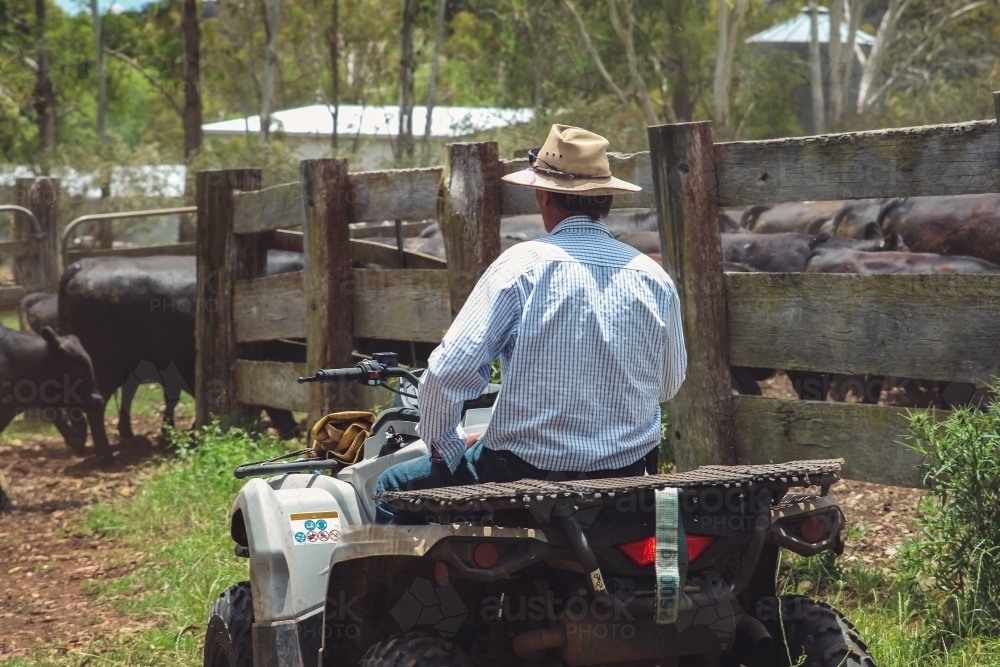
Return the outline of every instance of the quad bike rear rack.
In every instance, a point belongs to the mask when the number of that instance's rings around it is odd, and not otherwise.
[[[843,459],[797,461],[778,464],[724,466],[720,465],[703,466],[691,471],[647,476],[570,481],[556,481],[527,479],[509,483],[488,483],[410,491],[388,492],[376,495],[375,500],[388,502],[394,509],[438,513],[458,508],[464,511],[528,508],[537,503],[569,498],[578,501],[598,500],[641,491],[650,491],[672,487],[685,488],[714,486],[731,487],[768,485],[787,488],[820,486],[824,494],[839,478],[839,473],[844,463]]]

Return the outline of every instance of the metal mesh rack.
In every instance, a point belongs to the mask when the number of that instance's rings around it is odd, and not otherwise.
[[[547,499],[562,498],[595,498],[670,487],[735,486],[762,484],[781,484],[791,487],[828,486],[836,482],[843,464],[843,459],[796,461],[778,464],[723,466],[717,465],[705,466],[686,472],[636,477],[567,481],[556,481],[527,479],[509,483],[490,483],[378,494],[374,499],[390,502],[394,507],[425,510],[445,510],[457,505],[468,511],[487,506],[492,509],[515,507]]]

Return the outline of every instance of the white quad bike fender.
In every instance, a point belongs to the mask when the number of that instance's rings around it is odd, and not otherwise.
[[[338,562],[337,550],[350,528],[375,524],[375,505],[372,499],[379,476],[390,466],[427,455],[429,450],[420,439],[390,454],[378,456],[385,441],[385,433],[381,432],[366,440],[363,460],[342,470],[335,476],[297,473],[280,475],[266,480],[253,478],[245,484],[234,501],[231,516],[231,533],[239,552],[249,553],[254,618],[253,629],[253,651],[255,667],[305,667],[314,665],[322,640],[322,621],[331,564]],[[487,408],[469,410],[463,424],[466,428],[485,429],[493,410]],[[392,421],[395,432],[416,437],[416,426],[414,422]],[[320,520],[326,521],[326,540],[320,538]]]

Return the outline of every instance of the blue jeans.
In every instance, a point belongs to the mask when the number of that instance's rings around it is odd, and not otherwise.
[[[565,472],[540,470],[509,451],[486,449],[480,441],[466,451],[463,459],[453,474],[445,463],[436,463],[427,456],[397,464],[387,469],[379,478],[375,493],[418,490],[491,482],[510,482],[522,479],[548,479],[554,481],[616,477],[641,476],[645,470],[645,459],[621,468],[587,472]],[[409,524],[420,521],[410,513],[395,510],[383,502],[376,502],[376,523],[381,524]]]

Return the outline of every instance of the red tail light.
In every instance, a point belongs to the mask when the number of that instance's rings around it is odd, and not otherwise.
[[[656,554],[656,537],[652,536],[624,544],[616,545],[617,549],[639,567],[645,567],[654,563]],[[688,554],[688,562],[692,563],[713,543],[716,538],[711,536],[687,534],[686,539]]]
[[[645,567],[655,562],[656,546],[656,541],[654,536],[623,544],[617,545],[617,549],[620,551],[639,567]]]

